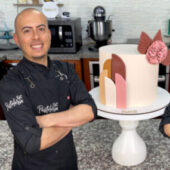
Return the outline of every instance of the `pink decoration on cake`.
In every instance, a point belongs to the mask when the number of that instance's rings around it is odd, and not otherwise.
[[[162,39],[161,30],[158,30],[158,31],[154,37],[153,40],[153,42],[158,40],[163,41]]]
[[[116,73],[115,75],[116,87],[116,107],[118,108],[125,109],[127,107],[126,104],[126,82],[125,80],[120,74]]]
[[[149,63],[153,64],[157,64],[162,63],[164,65],[170,65],[170,52],[162,40],[161,30],[158,30],[157,34],[155,36],[152,41],[148,35],[146,33],[142,32],[140,38],[138,45],[138,51],[142,54],[146,54],[146,57],[149,62]]]
[[[166,46],[162,41],[158,40],[154,42],[153,42],[149,48],[148,49],[146,55],[146,57],[149,62],[149,63],[154,64],[158,64],[162,62],[164,60],[165,60],[166,57],[168,52],[168,48]]]
[[[152,39],[144,32],[142,32],[140,38],[138,45],[138,51],[142,54],[146,54],[148,48],[151,44],[152,43]]]

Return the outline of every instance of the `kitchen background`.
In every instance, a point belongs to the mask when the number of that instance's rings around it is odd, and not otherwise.
[[[139,39],[141,31],[146,31],[152,38],[160,28],[162,31],[164,42],[170,43],[170,36],[165,36],[168,32],[168,22],[170,18],[170,0],[56,0],[65,6],[59,8],[61,13],[63,11],[67,11],[71,13],[71,17],[81,17],[82,35],[84,44],[93,41],[86,35],[88,35],[86,31],[88,20],[93,19],[93,10],[98,4],[104,7],[106,11],[106,17],[111,16],[112,22],[112,27],[115,31],[112,36],[112,43],[124,43],[128,42],[128,39]],[[73,131],[76,144],[76,148],[78,152],[79,163],[80,169],[112,169],[116,170],[125,169],[152,169],[156,170],[165,169],[170,169],[170,159],[168,150],[170,145],[170,140],[159,133],[158,130],[160,119],[155,119],[142,121],[139,126],[138,131],[141,136],[145,141],[148,149],[148,154],[146,160],[141,164],[135,167],[123,167],[113,161],[110,149],[121,130],[117,122],[110,120],[101,120],[101,119],[78,129],[78,128]],[[60,60],[74,64],[75,69],[79,76],[84,82],[87,89],[90,90],[92,87],[97,86],[99,73],[98,56],[98,52],[92,52],[87,49],[85,44],[80,51],[74,54],[51,54],[50,57],[53,60]],[[5,121],[1,121],[0,126],[0,170],[6,170],[10,169],[13,151],[13,137]],[[0,0],[0,30],[4,30],[4,21],[8,27],[14,29],[14,20],[18,12],[29,6],[17,6],[17,0]],[[6,71],[17,65],[17,64],[22,58],[22,54],[20,50],[0,50],[0,73],[6,74]],[[170,76],[169,67],[164,67],[160,72],[159,77],[165,89],[166,89],[170,92],[169,78]],[[0,105],[0,120],[5,119]],[[0,79],[4,76],[0,75]],[[33,0],[26,0],[30,2]]]
[[[124,43],[128,41],[128,39],[135,39],[139,38],[141,31],[143,30],[149,34],[152,38],[154,36],[158,29],[162,29],[162,34],[164,35],[168,33],[168,21],[170,18],[170,0],[104,0],[58,0],[57,2],[64,4],[64,6],[59,8],[61,13],[62,11],[66,11],[70,12],[72,17],[81,17],[83,43],[86,43],[88,39],[87,40],[88,35],[86,31],[87,27],[88,20],[93,19],[93,10],[98,4],[104,7],[106,11],[106,15],[108,18],[111,14],[112,23],[112,27],[115,31],[112,35],[112,43]],[[4,20],[9,28],[14,28],[13,23],[14,23],[14,19],[18,12],[25,7],[20,7],[16,6],[17,0],[0,0],[0,28],[4,27]],[[170,38],[163,36],[164,42],[169,42]],[[40,6],[36,8],[41,8]]]

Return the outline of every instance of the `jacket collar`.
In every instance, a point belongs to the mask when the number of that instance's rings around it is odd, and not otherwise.
[[[46,69],[46,70],[50,69],[51,65],[52,65],[51,62],[50,58],[48,56],[47,61],[48,59],[47,63],[48,63],[47,67],[41,64],[33,62],[24,57],[22,61],[21,60],[22,64],[30,65],[32,67],[36,68],[40,70],[42,70]]]

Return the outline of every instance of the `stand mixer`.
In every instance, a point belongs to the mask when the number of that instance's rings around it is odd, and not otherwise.
[[[108,44],[108,40],[111,38],[113,30],[114,31],[116,30],[112,29],[112,21],[110,20],[105,20],[105,10],[102,6],[98,6],[94,8],[93,14],[94,20],[90,20],[89,19],[87,28],[88,36],[96,42],[96,44],[94,46],[90,47],[89,48],[90,51],[98,51],[99,46],[100,47]]]

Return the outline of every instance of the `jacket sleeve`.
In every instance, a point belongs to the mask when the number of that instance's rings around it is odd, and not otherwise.
[[[68,72],[70,84],[71,103],[72,105],[83,104],[87,104],[91,106],[93,111],[94,117],[95,119],[97,116],[97,110],[96,105],[92,97],[88,92],[84,85],[84,83],[80,80],[73,67],[71,64],[68,64]]]
[[[169,137],[165,134],[164,129],[164,125],[166,124],[170,124],[170,103],[166,108],[164,113],[162,117],[162,119],[160,123],[159,129],[162,134],[166,137]]]
[[[40,142],[42,130],[38,125],[35,118],[31,103],[29,99],[23,84],[18,79],[10,78],[4,78],[0,83],[0,102],[2,106],[3,110],[9,126],[14,136],[15,140],[25,152],[30,153],[38,152],[40,148]]]

